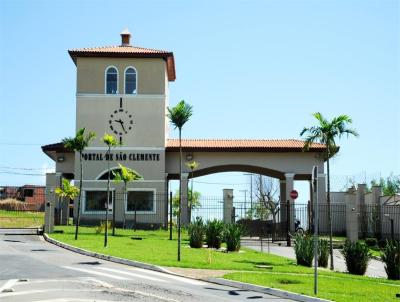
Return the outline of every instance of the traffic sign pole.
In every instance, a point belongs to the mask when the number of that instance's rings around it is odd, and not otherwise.
[[[312,184],[315,203],[314,204],[314,258],[314,294],[317,295],[318,293],[318,232],[319,220],[318,193],[318,167],[314,165],[312,172]]]

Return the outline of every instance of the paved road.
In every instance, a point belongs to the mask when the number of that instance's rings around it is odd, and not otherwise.
[[[293,247],[287,247],[285,242],[282,246],[275,244],[266,245],[268,244],[264,242],[263,247],[263,252],[268,252],[277,255],[282,256],[293,259],[296,259],[294,249]],[[383,262],[375,259],[371,259],[369,263],[366,275],[372,277],[379,277],[386,278],[387,276],[385,271]],[[334,249],[333,253],[334,257],[334,261],[335,271],[346,272],[347,270],[344,258],[339,250]],[[242,246],[244,246],[261,252],[261,246],[259,242],[255,240],[242,240]]]
[[[0,235],[0,301],[51,301],[60,302],[77,301],[81,302],[94,301],[214,301],[292,301],[255,292],[247,291],[167,274],[135,268],[92,258],[74,253],[45,242],[41,237],[33,235]]]

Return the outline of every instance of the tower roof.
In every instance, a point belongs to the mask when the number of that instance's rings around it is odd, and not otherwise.
[[[104,57],[127,58],[161,58],[165,60],[167,65],[167,72],[169,81],[174,81],[176,78],[174,57],[173,52],[148,48],[139,47],[130,45],[130,32],[126,29],[121,33],[122,41],[121,45],[85,48],[70,49],[68,52],[76,66],[77,58],[80,57]]]

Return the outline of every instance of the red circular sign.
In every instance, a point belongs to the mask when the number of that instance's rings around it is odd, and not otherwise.
[[[296,199],[298,196],[298,192],[296,190],[292,190],[290,193],[290,197],[293,199]]]

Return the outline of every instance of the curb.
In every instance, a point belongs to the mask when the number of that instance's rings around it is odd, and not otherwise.
[[[246,290],[258,292],[275,296],[282,298],[289,299],[302,302],[332,302],[329,300],[327,300],[313,297],[299,294],[281,290],[277,289],[260,286],[242,282],[224,279],[216,278],[208,278],[202,280],[220,285],[228,286]]]
[[[168,270],[158,266],[140,262],[107,255],[102,254],[89,251],[66,244],[51,238],[45,233],[43,235],[44,240],[50,243],[71,251],[84,255],[104,260],[126,265],[140,268],[159,272],[181,277],[208,282],[220,285],[227,286],[263,293],[268,294],[282,298],[286,298],[301,302],[331,302],[330,300],[326,300],[289,292],[277,289],[269,288],[242,282],[218,278],[204,278],[198,279],[178,274],[168,271]]]
[[[89,251],[69,245],[56,240],[51,238],[44,232],[43,237],[47,242],[56,245],[60,247],[80,254],[92,257],[117,263],[144,269],[151,270],[163,273],[174,274],[159,266],[158,266],[131,260],[121,258],[102,254]]]

